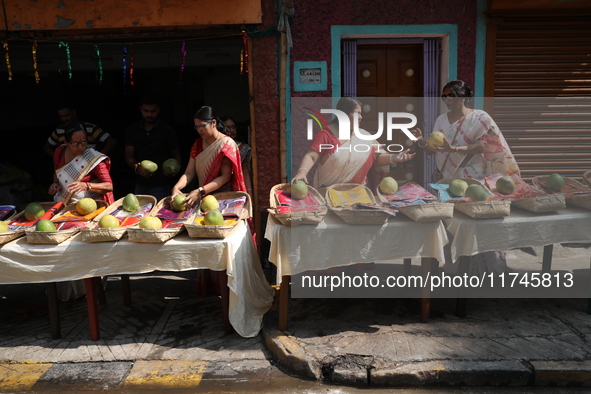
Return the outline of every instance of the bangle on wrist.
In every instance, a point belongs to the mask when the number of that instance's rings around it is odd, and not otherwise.
[[[417,141],[417,145],[421,148],[425,148],[428,144],[427,141],[423,138],[422,138]],[[421,145],[420,141],[422,140],[426,142],[422,145]]]
[[[88,191],[91,190],[91,186],[90,186],[89,182],[86,182],[86,186]]]
[[[394,154],[390,154],[390,156],[389,161],[391,165],[394,164],[396,163],[391,160],[396,156]]]
[[[202,197],[206,195],[206,192],[204,188],[203,187],[199,187],[198,190],[201,196]]]
[[[302,167],[298,169],[298,172],[301,170],[307,171],[305,172],[308,173],[308,169],[307,169],[303,167]]]

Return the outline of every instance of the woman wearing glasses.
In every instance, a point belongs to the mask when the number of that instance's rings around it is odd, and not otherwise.
[[[459,80],[455,80],[446,84],[441,97],[449,112],[438,117],[433,128],[434,132],[439,131],[445,134],[444,146],[433,149],[429,146],[420,129],[414,129],[413,134],[419,139],[417,143],[428,154],[436,154],[437,177],[450,178],[468,177],[482,180],[485,175],[496,173],[508,174],[519,173],[519,168],[506,141],[495,122],[485,111],[472,109],[466,106],[470,101],[473,95],[471,88],[464,82]]]
[[[252,149],[246,142],[237,141],[237,128],[235,120],[231,117],[227,116],[222,116],[221,118],[226,128],[227,133],[231,138],[235,140],[239,150],[241,159],[241,163],[244,177],[245,184],[248,192],[252,197],[251,161],[252,163]]]
[[[54,170],[54,182],[49,188],[49,194],[54,195],[54,200],[66,203],[74,202],[86,197],[104,200],[110,204],[114,202],[112,181],[110,175],[110,158],[94,149],[87,149],[87,134],[82,124],[74,123],[68,127],[65,133],[65,144],[56,149],[53,156]]]
[[[172,199],[197,176],[199,183],[199,188],[190,192],[185,200],[190,206],[198,202],[206,195],[218,191],[241,191],[246,192],[246,188],[243,175],[238,147],[232,138],[225,134],[225,127],[222,121],[214,115],[213,109],[208,106],[203,106],[196,113],[194,117],[194,128],[201,137],[195,141],[191,150],[189,162],[184,173],[172,190]]]

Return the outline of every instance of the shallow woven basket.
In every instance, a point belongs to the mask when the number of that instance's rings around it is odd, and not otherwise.
[[[22,229],[11,231],[0,233],[0,245],[7,243],[26,234],[24,233],[26,228],[22,228]],[[24,210],[9,218],[4,221],[9,222],[20,219],[24,214]],[[47,210],[54,206],[57,202],[43,202],[39,204],[46,210]],[[60,210],[57,214],[58,214],[62,211]]]
[[[346,224],[383,224],[391,216],[385,212],[371,209],[366,209],[352,210],[334,207],[329,197],[329,190],[346,191],[361,185],[351,183],[342,183],[333,185],[327,188],[325,199],[329,209],[342,219]],[[362,185],[365,188],[373,204],[377,204],[378,203],[372,192],[368,187]]]
[[[171,239],[186,228],[183,226],[173,228],[157,229],[145,229],[134,226],[128,228],[127,233],[129,241],[144,243],[163,243]],[[159,210],[167,203],[169,203],[171,196],[167,196],[158,202],[148,216],[156,216]],[[195,215],[193,215],[184,221],[184,224],[192,222]]]
[[[589,186],[591,186],[591,171],[588,171],[583,174],[583,181]]]
[[[74,228],[65,230],[51,231],[37,231],[33,228],[25,230],[27,238],[27,242],[33,244],[43,244],[56,245],[62,243],[76,234],[82,229],[78,228]],[[53,219],[57,219],[69,212],[76,209],[76,202],[69,204],[58,213],[55,215]],[[95,200],[97,204],[97,209],[108,206],[108,203],[102,200]],[[85,224],[88,225],[89,221]]]
[[[247,219],[252,217],[252,205],[250,196],[247,193],[239,191],[230,191],[226,192],[222,192],[211,194],[219,200],[230,199],[245,196],[247,197],[246,202],[238,220],[234,225],[221,225],[217,226],[196,224],[194,221],[196,216],[188,223],[184,225],[190,237],[197,238],[204,238],[223,239],[230,235],[236,228],[240,220]]]
[[[591,210],[591,196],[580,196],[582,197],[566,198],[567,205],[576,206]],[[585,191],[591,191],[591,189],[575,179],[570,177],[563,177],[565,181],[565,184],[569,184],[570,186],[574,187],[578,190]],[[532,180],[535,186],[539,187],[542,190],[544,185],[545,187],[548,176],[535,176]]]
[[[437,221],[452,218],[454,208],[453,204],[432,201],[425,204],[420,204],[403,207],[396,207],[396,209],[406,216],[417,222],[424,223]],[[379,191],[379,185],[376,189],[376,194],[379,201],[384,202],[390,201]],[[402,181],[398,185],[402,185],[408,182]],[[413,182],[409,182],[419,186],[421,186]]]
[[[90,225],[95,228],[81,229],[81,240],[85,242],[103,242],[116,241],[122,238],[127,232],[128,228],[133,227],[129,226],[112,228],[101,228],[97,226],[101,218],[112,213],[121,207],[125,198],[121,198],[112,204],[104,211],[96,217],[95,217]],[[149,195],[136,195],[140,206],[150,203],[153,203],[152,210],[153,210],[157,202],[156,197]],[[132,226],[136,228],[138,224]]]
[[[533,197],[519,200],[512,200],[511,202],[512,206],[532,212],[537,213],[544,213],[555,212],[566,208],[566,201],[563,194],[545,194],[547,195]],[[535,192],[540,193],[545,193],[536,187],[532,187]]]
[[[504,201],[489,201],[467,202],[463,202],[453,203],[456,210],[457,210],[473,218],[478,219],[500,218],[509,216],[510,212],[511,201],[506,200]],[[455,178],[464,180],[468,185],[477,184],[481,185],[492,197],[493,193],[487,186],[475,179],[469,178]],[[449,184],[454,178],[444,178],[437,182],[440,184]]]
[[[270,204],[271,208],[267,210],[269,213],[284,225],[288,227],[293,227],[302,224],[312,224],[312,225],[320,223],[323,219],[327,212],[326,201],[319,191],[309,185],[308,187],[309,192],[312,193],[316,200],[320,202],[321,211],[311,212],[303,212],[281,213],[276,212],[279,205],[279,202],[276,195],[276,191],[279,190],[289,191],[290,187],[290,183],[282,183],[274,186],[273,187],[270,192]]]

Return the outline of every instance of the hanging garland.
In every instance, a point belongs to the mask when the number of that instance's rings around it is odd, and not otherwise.
[[[11,81],[12,81],[13,77],[12,72],[10,60],[8,43],[5,41],[3,41],[3,46],[5,50],[5,58],[7,67],[8,75],[8,80]]]
[[[102,60],[100,52],[98,45],[94,44],[94,46],[98,60],[97,61],[97,73],[96,77],[99,84],[100,85],[102,85],[103,79],[103,73]]]
[[[127,49],[126,44],[123,44],[123,77],[124,93],[126,94],[127,74]]]
[[[183,71],[184,71],[186,63],[186,57],[187,53],[186,48],[186,42],[184,39],[182,42],[182,50],[181,48],[182,56],[182,60],[181,64],[180,73],[179,84],[181,84],[182,80]]]
[[[32,50],[33,64],[35,80],[36,84],[39,84],[40,80],[39,72],[38,71],[37,52],[37,41],[34,41],[33,45],[32,46]]]
[[[241,65],[240,69],[241,71],[241,75],[246,74],[248,74],[249,59],[248,48],[247,34],[246,31],[242,30],[242,34],[243,48],[241,52],[241,57],[240,61]]]
[[[131,51],[130,68],[129,72],[130,84],[132,86],[134,86],[133,74],[134,72],[134,50],[133,43],[131,43]]]
[[[70,82],[72,79],[72,71],[71,56],[69,44],[64,42],[60,42],[58,47],[61,48],[62,46],[65,47],[66,54],[67,58],[68,72]]]

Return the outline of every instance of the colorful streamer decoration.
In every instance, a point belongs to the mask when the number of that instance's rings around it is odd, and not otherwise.
[[[130,44],[131,48],[131,53],[130,66],[129,73],[130,85],[133,86],[134,86],[133,74],[134,72],[134,50],[133,43]]]
[[[37,41],[34,41],[33,45],[32,46],[32,50],[33,64],[35,80],[36,84],[39,84],[40,80],[40,78],[38,70],[37,51],[37,47],[38,47]]]
[[[180,71],[179,84],[181,84],[182,80],[182,76],[185,68],[186,62],[186,57],[187,53],[186,48],[186,43],[184,39],[182,42],[182,46],[181,50],[182,54],[182,59]]]
[[[102,84],[103,80],[103,73],[102,60],[100,52],[98,45],[94,44],[94,46],[97,58],[97,73],[96,77],[99,84]]]
[[[11,66],[9,52],[8,42],[4,41],[2,43],[6,53],[5,54],[5,58],[7,67],[8,75],[8,80],[11,81],[13,80],[13,76]]]
[[[245,30],[242,30],[243,49],[241,52],[241,74],[245,73],[248,74],[249,58],[248,49],[247,34]]]
[[[124,89],[125,89],[127,82],[127,49],[126,44],[123,44],[123,79]]]
[[[72,79],[72,71],[71,56],[69,44],[64,42],[60,42],[58,48],[64,47],[66,52],[68,69],[69,80],[71,81]]]

